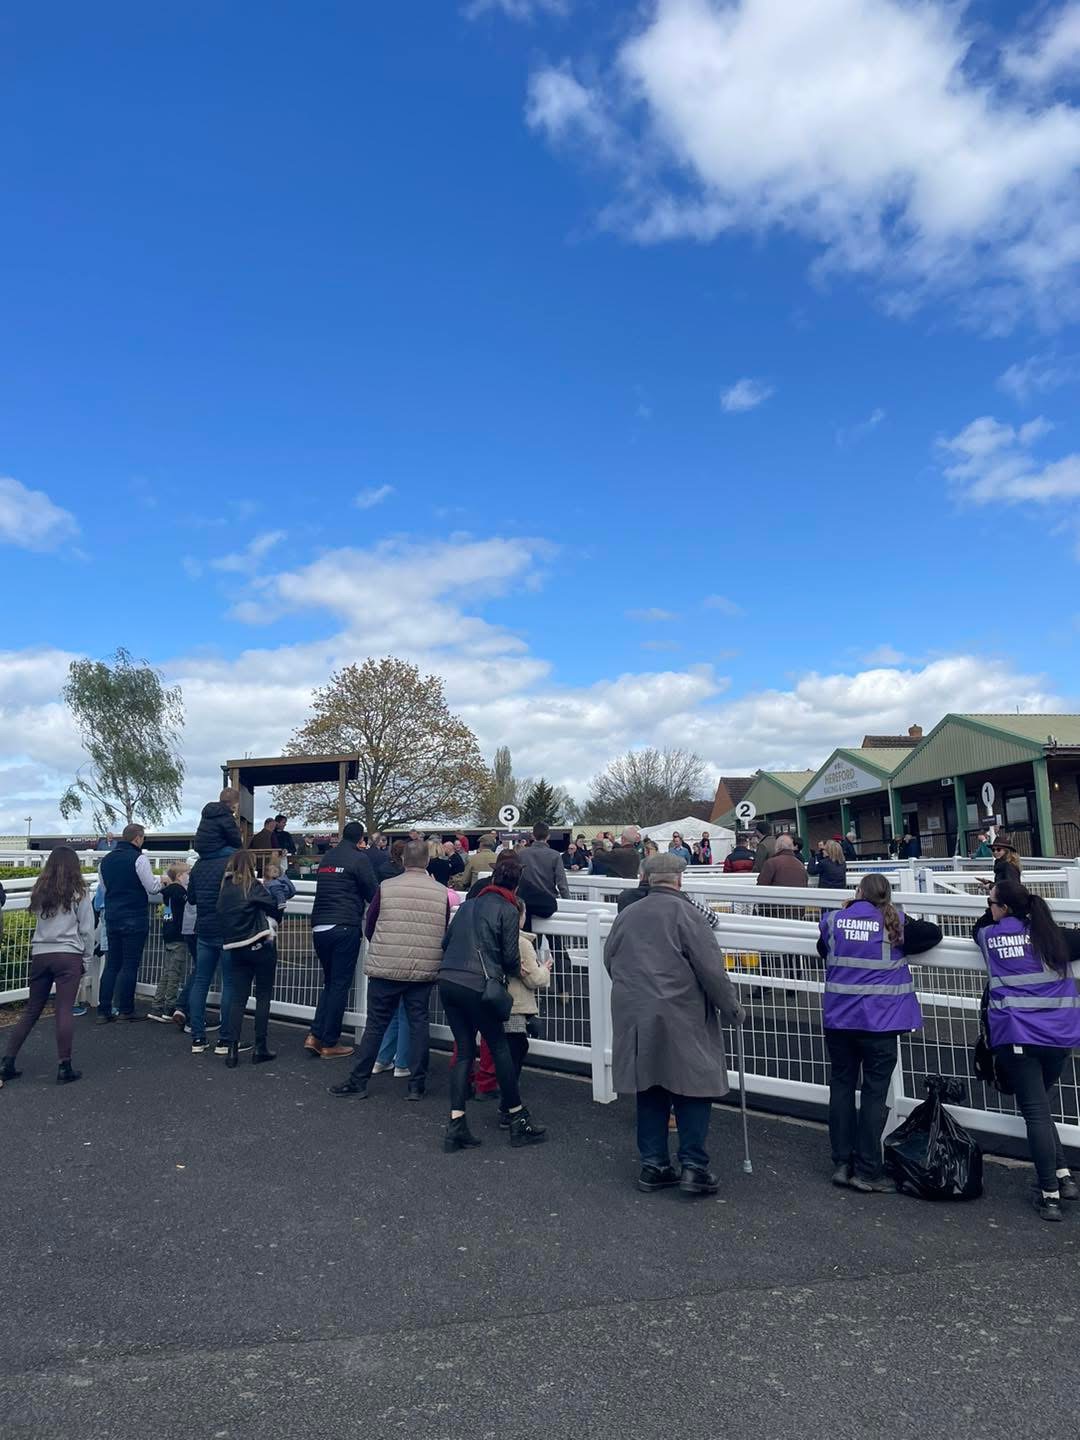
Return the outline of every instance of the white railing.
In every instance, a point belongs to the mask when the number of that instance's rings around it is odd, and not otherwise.
[[[828,1097],[828,1066],[820,1014],[825,971],[816,949],[820,914],[851,899],[848,892],[768,889],[726,885],[723,894],[699,894],[720,916],[716,939],[747,1014],[744,1030],[748,1092],[777,1105],[824,1106]],[[964,1079],[971,1099],[956,1112],[964,1123],[993,1135],[1023,1135],[1024,1126],[1011,1100],[987,1089],[970,1075],[969,1051],[976,1034],[978,1004],[985,977],[981,956],[970,938],[972,923],[985,906],[979,895],[917,893],[895,897],[908,913],[936,919],[947,937],[934,951],[911,962],[924,1015],[923,1030],[901,1037],[891,1099],[893,1123],[904,1117],[921,1099],[925,1076],[939,1073]],[[539,993],[542,1037],[530,1043],[533,1055],[570,1063],[591,1073],[595,1100],[614,1100],[609,979],[603,964],[603,945],[617,914],[613,905],[591,897],[561,902],[557,915],[533,922],[535,930],[554,955],[553,986]],[[278,936],[279,962],[272,1013],[279,1017],[311,1020],[323,978],[310,944],[311,894],[303,893],[290,902]],[[25,998],[31,928],[25,892],[9,899],[0,958],[0,1002]],[[1065,1143],[1080,1146],[1080,1087],[1074,1063],[1069,1063],[1056,1098],[1056,1113]],[[152,994],[163,959],[157,909],[152,909],[150,934],[140,975],[139,993]],[[366,984],[360,966],[345,1022],[360,1031],[366,1017]],[[1050,900],[1058,923],[1080,926],[1080,900]],[[450,1040],[434,991],[432,1005],[432,1034]],[[597,878],[616,891],[630,883]]]

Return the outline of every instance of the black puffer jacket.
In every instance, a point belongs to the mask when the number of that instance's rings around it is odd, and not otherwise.
[[[812,855],[808,867],[808,874],[819,876],[819,887],[829,889],[846,889],[846,862],[837,862],[827,855],[819,852]]]
[[[516,905],[497,892],[489,890],[465,901],[458,910],[443,941],[444,954],[439,978],[479,992],[484,988],[486,977],[480,954],[491,978],[500,979],[520,975],[519,932],[519,912]]]
[[[222,857],[210,860],[199,859],[191,871],[188,886],[188,904],[196,906],[196,923],[195,932],[198,939],[213,945],[221,945],[221,930],[217,912],[217,901],[222,879],[229,857]]]
[[[354,842],[344,841],[321,857],[316,874],[316,888],[311,919],[312,926],[333,925],[362,926],[365,906],[374,898],[377,886],[371,862],[366,852],[358,850]]]
[[[268,917],[277,915],[278,909],[277,902],[260,881],[255,879],[246,897],[240,887],[231,881],[220,886],[216,907],[223,948],[236,948],[271,936],[273,932]]]
[[[220,802],[212,802],[204,806],[194,840],[194,849],[199,856],[211,855],[228,845],[238,850],[243,844],[236,820],[231,809]]]

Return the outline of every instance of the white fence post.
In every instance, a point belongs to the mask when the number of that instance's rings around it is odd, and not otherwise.
[[[617,1098],[613,1085],[611,1067],[608,1058],[612,1044],[611,1003],[611,985],[603,960],[603,944],[601,938],[601,924],[602,912],[593,909],[586,917],[586,933],[588,958],[591,1068],[594,1100],[601,1103],[609,1103]]]
[[[1067,896],[1071,899],[1080,899],[1080,864],[1074,864],[1063,867],[1067,890]]]

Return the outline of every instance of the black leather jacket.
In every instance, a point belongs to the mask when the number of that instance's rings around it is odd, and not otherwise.
[[[520,975],[519,932],[519,912],[516,906],[497,893],[487,893],[465,901],[456,914],[443,941],[444,954],[439,977],[473,990],[482,991],[485,983],[484,967],[479,957],[481,953],[489,975],[496,979]]]

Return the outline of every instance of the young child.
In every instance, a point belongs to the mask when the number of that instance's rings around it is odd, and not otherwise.
[[[241,848],[242,842],[235,815],[236,808],[239,803],[239,792],[231,787],[221,790],[218,802],[211,802],[204,806],[194,840],[194,849],[200,857],[206,859],[227,857]]]
[[[148,1018],[159,1023],[171,1023],[179,991],[186,979],[190,954],[189,946],[183,935],[183,919],[187,896],[187,886],[190,868],[185,862],[174,862],[167,867],[166,874],[169,883],[163,889],[162,935],[164,954],[162,970]]]
[[[529,1031],[536,1031],[539,1008],[536,991],[551,985],[552,959],[548,958],[543,962],[538,960],[533,935],[524,930],[525,912],[522,906],[519,915],[519,944],[520,976],[509,977],[508,986],[513,1002],[512,1014],[503,1026],[515,1068],[519,1078],[529,1047]],[[500,1128],[509,1128],[510,1116],[500,1106],[499,1121]]]
[[[282,871],[282,867],[273,861],[265,865],[264,872],[264,882],[268,891],[278,904],[278,919],[282,918],[287,902],[297,894],[296,886]]]

